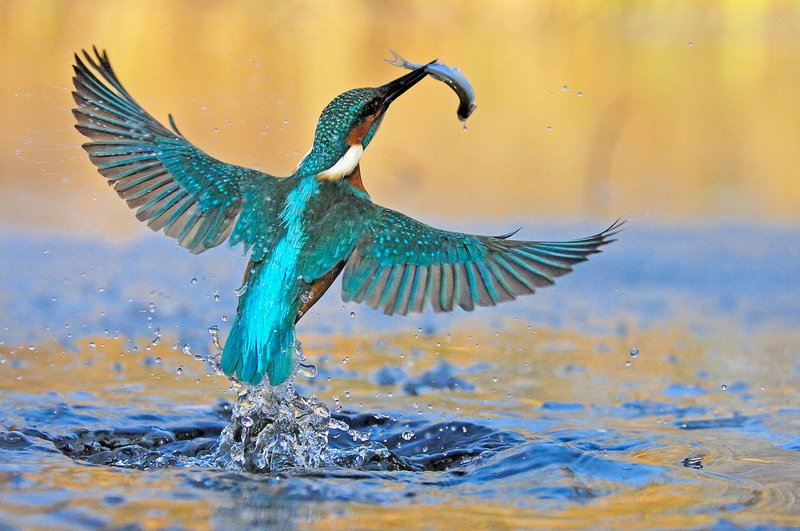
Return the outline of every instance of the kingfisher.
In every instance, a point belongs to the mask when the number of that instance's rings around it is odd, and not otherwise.
[[[295,324],[317,302],[343,270],[342,300],[364,303],[389,315],[425,311],[448,312],[458,307],[471,312],[476,306],[493,306],[551,284],[610,241],[623,222],[618,221],[602,232],[585,238],[566,241],[522,241],[512,239],[513,233],[497,236],[481,236],[438,229],[372,202],[363,183],[359,164],[392,102],[428,75],[425,64],[379,87],[351,89],[335,97],[323,110],[316,125],[313,144],[292,175],[279,177],[217,160],[191,143],[179,130],[170,113],[168,129],[141,107],[123,86],[112,67],[106,51],[75,53],[73,71],[76,129],[90,140],[82,146],[97,169],[141,221],[155,231],[162,231],[192,253],[201,253],[227,240],[232,247],[241,243],[249,260],[240,289],[236,316],[219,360],[224,374],[256,386],[266,378],[273,387],[286,382],[295,366]]]

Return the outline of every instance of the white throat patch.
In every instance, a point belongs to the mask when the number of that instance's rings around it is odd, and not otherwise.
[[[336,181],[340,180],[351,173],[359,163],[364,151],[364,147],[360,144],[350,146],[347,152],[333,166],[326,170],[317,174],[317,177],[321,180],[331,180]]]

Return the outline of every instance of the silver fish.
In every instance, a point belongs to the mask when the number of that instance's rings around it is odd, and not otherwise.
[[[450,86],[459,97],[460,103],[457,112],[458,117],[462,122],[466,121],[476,108],[474,90],[469,81],[457,67],[450,67],[436,60],[425,67],[428,74]],[[395,58],[384,60],[390,64],[412,70],[422,67],[425,65],[412,63],[408,61],[395,51],[390,49],[389,51]]]

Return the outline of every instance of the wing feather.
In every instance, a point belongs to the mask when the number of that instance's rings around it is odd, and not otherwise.
[[[420,312],[429,304],[435,312],[450,312],[457,306],[469,311],[478,306],[491,306],[534,292],[538,288],[552,285],[556,278],[571,272],[574,265],[583,261],[612,241],[624,222],[619,220],[600,233],[581,239],[557,242],[523,241],[508,239],[512,234],[497,237],[472,235],[439,230],[388,209],[384,209],[365,230],[346,266],[343,279],[343,299],[367,303],[374,308],[381,308],[386,314]]]
[[[136,217],[155,231],[162,230],[192,252],[197,253],[218,245],[227,238],[234,226],[247,196],[245,190],[257,183],[259,189],[268,189],[277,179],[261,172],[225,163],[211,157],[187,141],[175,127],[171,117],[172,130],[168,129],[149,114],[133,99],[114,73],[106,53],[94,49],[94,56],[84,50],[83,57],[75,56],[73,98],[77,105],[73,112],[76,122],[76,129],[91,140],[83,145],[91,161],[129,207],[136,210]],[[246,247],[254,242],[245,240]]]

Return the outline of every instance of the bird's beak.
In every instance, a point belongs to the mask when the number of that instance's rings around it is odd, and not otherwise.
[[[383,93],[382,109],[385,111],[394,100],[424,78],[427,74],[426,67],[429,65],[424,65],[388,83],[378,87],[378,90]]]

